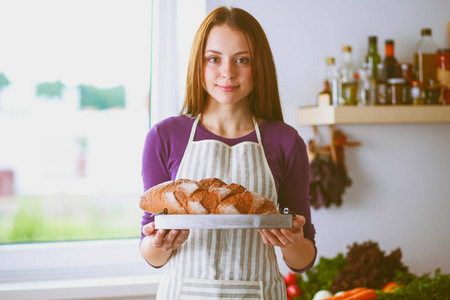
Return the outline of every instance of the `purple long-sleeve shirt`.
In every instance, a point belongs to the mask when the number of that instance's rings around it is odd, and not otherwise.
[[[305,237],[315,243],[315,230],[311,221],[309,187],[309,162],[305,143],[294,128],[281,121],[274,121],[264,120],[259,127],[264,150],[269,166],[274,178],[278,194],[278,202],[281,209],[286,208],[305,217],[306,223],[303,229]],[[142,165],[142,172],[144,191],[158,184],[166,181],[175,180],[177,172],[184,154],[195,119],[182,115],[163,120],[151,128],[147,135],[144,146]],[[195,135],[194,141],[210,139],[221,141],[231,146],[247,141],[258,142],[255,130],[244,137],[233,139],[224,138],[216,135],[209,131],[199,123]],[[141,223],[142,226],[154,221],[152,216],[145,211]]]

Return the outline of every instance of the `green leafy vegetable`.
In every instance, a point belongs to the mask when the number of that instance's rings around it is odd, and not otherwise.
[[[419,277],[413,279],[403,287],[398,289],[393,293],[387,293],[379,292],[377,300],[407,300],[411,299],[430,300],[446,300],[450,299],[450,274],[441,274],[440,269],[436,269],[432,279],[429,272]]]

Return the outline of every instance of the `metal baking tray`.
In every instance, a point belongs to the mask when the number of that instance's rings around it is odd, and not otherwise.
[[[245,228],[252,229],[265,228],[269,229],[274,228],[292,228],[292,215],[290,214],[269,215],[243,214],[242,215],[236,214],[184,214],[161,214],[156,216],[155,217],[155,228],[158,229],[247,229]]]

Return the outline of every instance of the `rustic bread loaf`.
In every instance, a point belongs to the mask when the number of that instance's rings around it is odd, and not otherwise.
[[[250,191],[238,184],[232,184],[228,185],[219,179],[215,178],[209,178],[199,181],[184,179],[162,183],[151,188],[144,193],[140,200],[140,208],[150,213],[157,213],[167,209],[169,214],[279,214],[278,210],[273,202],[258,194]]]

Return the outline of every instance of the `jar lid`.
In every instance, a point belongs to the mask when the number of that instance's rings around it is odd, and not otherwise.
[[[430,35],[431,37],[432,33],[432,30],[429,28],[423,28],[421,29],[421,33],[422,37],[424,35]]]
[[[326,64],[329,65],[334,65],[335,63],[335,58],[333,57],[327,57],[326,60]]]
[[[388,45],[394,45],[394,40],[390,39],[389,39],[385,41],[385,44]]]
[[[402,84],[406,83],[406,80],[402,78],[391,78],[387,80],[388,84]]]
[[[343,52],[351,52],[352,50],[351,46],[347,45],[345,46],[343,46]]]

